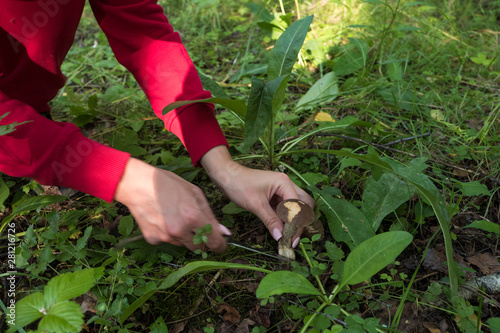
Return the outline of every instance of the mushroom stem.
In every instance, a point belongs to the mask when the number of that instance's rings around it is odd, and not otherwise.
[[[298,228],[290,223],[285,223],[283,230],[283,234],[278,243],[278,250],[279,254],[292,260],[295,260],[295,252],[293,248],[292,247],[292,238],[295,233],[297,229]]]

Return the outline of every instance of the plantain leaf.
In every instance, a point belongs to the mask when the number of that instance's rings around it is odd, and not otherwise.
[[[272,80],[287,74],[291,73],[299,52],[303,44],[313,17],[312,15],[298,20],[289,26],[278,39],[274,46],[270,56],[267,72],[269,80]]]
[[[192,262],[181,268],[167,277],[157,289],[150,291],[139,298],[126,308],[124,309],[122,314],[120,317],[120,322],[122,323],[153,295],[160,289],[167,289],[174,285],[182,278],[192,274],[211,270],[226,269],[245,269],[257,271],[265,273],[271,273],[271,271],[263,268],[240,264],[206,261],[201,261],[199,262]]]
[[[266,298],[275,295],[280,295],[284,293],[289,293],[311,295],[321,295],[321,293],[302,275],[289,271],[276,271],[278,272],[273,272],[265,276],[260,283],[256,291],[256,298]]]
[[[343,272],[342,279],[339,285],[339,289],[348,284],[351,285],[362,282],[370,278],[386,266],[396,259],[396,258],[411,242],[413,238],[412,235],[404,231],[392,231],[377,235],[367,240],[359,245],[350,253],[345,262]]]
[[[267,83],[265,83],[257,77],[252,77],[252,88],[250,93],[245,121],[244,136],[244,144],[246,148],[251,147],[263,133],[272,117],[273,113],[277,112],[283,101],[288,75],[283,75]]]
[[[395,210],[401,205],[412,197],[416,190],[413,186],[409,184],[392,173],[383,173],[378,181],[374,180],[371,176],[365,183],[365,186],[362,197],[363,202],[362,203],[361,210],[370,222],[375,231],[378,229],[384,217]]]
[[[376,234],[370,223],[370,220],[356,207],[345,199],[339,199],[326,195],[322,195],[325,206],[321,209],[327,218],[329,229],[335,240],[345,242],[351,249],[354,248]],[[317,194],[322,194],[319,190]]]
[[[221,105],[226,108],[234,112],[238,115],[244,117],[247,109],[246,105],[243,101],[226,98],[212,97],[207,99],[184,101],[178,101],[171,103],[165,107],[162,111],[163,115],[175,109],[189,104],[200,103],[212,103]]]
[[[314,106],[321,103],[327,103],[332,101],[338,96],[339,92],[338,81],[336,76],[334,72],[330,72],[325,75],[314,84],[298,102],[295,109],[302,107],[309,107]]]

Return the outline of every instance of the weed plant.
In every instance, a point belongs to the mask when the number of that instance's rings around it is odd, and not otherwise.
[[[281,170],[317,198],[319,222],[324,234],[304,235],[296,262],[282,263],[256,253],[230,247],[225,254],[194,253],[166,244],[153,247],[133,238],[139,230],[127,210],[117,203],[109,204],[87,196],[38,195],[43,189],[33,181],[0,176],[1,238],[11,242],[6,230],[15,222],[17,297],[23,316],[24,330],[73,331],[163,332],[172,331],[215,332],[411,332],[422,326],[431,331],[500,332],[500,316],[495,293],[476,292],[473,297],[464,297],[463,285],[486,273],[480,263],[463,264],[479,252],[498,257],[497,243],[500,232],[500,2],[466,0],[417,2],[396,0],[258,1],[251,5],[227,0],[160,1],[172,25],[179,31],[207,88],[215,97],[236,100],[244,111],[216,106],[217,118],[228,139],[234,158],[251,167]],[[256,245],[261,252],[276,252],[277,246],[254,216],[227,201],[200,169],[193,168],[178,139],[163,129],[133,77],[115,59],[87,6],[77,36],[63,67],[68,82],[51,104],[55,120],[75,122],[87,136],[125,151],[149,163],[173,171],[203,188],[217,217],[244,243]],[[260,81],[266,84],[278,77],[268,74],[274,48],[286,29],[314,14],[293,69],[284,80],[283,95],[273,106],[269,118],[252,142],[248,138],[251,97]],[[8,330],[6,296],[1,301],[0,331]],[[7,281],[8,262],[3,260],[1,276]],[[210,230],[199,230],[200,243]],[[2,245],[2,258],[8,258],[7,246]],[[13,129],[0,127],[0,136]],[[0,289],[6,295],[7,282]],[[49,312],[32,311],[42,307]]]

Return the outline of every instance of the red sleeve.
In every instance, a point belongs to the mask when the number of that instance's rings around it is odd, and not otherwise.
[[[134,76],[147,96],[156,115],[164,121],[166,129],[178,136],[190,154],[194,165],[197,165],[202,156],[209,150],[218,145],[228,145],[214,115],[213,105],[200,103],[178,108],[163,116],[162,111],[164,107],[172,102],[180,100],[193,100],[211,97],[210,92],[204,91],[196,70],[178,34],[172,28],[164,14],[163,9],[152,0],[91,0],[90,2],[97,20],[105,34],[119,62],[125,66]]]
[[[54,122],[42,116],[31,107],[19,101],[10,98],[0,91],[0,115],[9,114],[0,121],[0,125],[6,125],[15,122],[20,123],[28,121],[28,123],[17,126],[16,130],[6,135],[0,136],[0,170],[9,175],[17,177],[29,177],[43,184],[63,186],[84,192],[103,199],[109,202],[113,200],[115,191],[130,155],[103,145],[84,137],[76,126],[70,123]]]

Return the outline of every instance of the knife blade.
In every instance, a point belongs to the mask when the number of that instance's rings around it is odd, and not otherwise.
[[[247,245],[237,241],[232,238],[225,237],[227,244],[236,247],[255,253],[275,259],[282,261],[291,262],[289,258],[276,254],[269,253]],[[138,241],[145,240],[143,234],[124,239],[114,246],[117,248],[124,248],[127,244]]]

